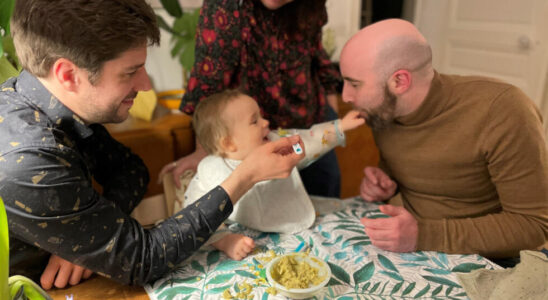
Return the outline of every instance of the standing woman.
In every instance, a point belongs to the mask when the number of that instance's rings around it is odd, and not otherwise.
[[[187,91],[182,100],[180,110],[187,114],[193,114],[195,106],[203,98],[226,89],[239,88],[256,100],[262,111],[264,118],[270,121],[270,128],[309,128],[315,123],[336,119],[337,102],[336,89],[341,80],[338,70],[330,61],[321,44],[321,28],[327,21],[327,14],[324,0],[204,0],[199,21],[197,33],[195,63],[188,82]],[[331,152],[301,172],[301,177],[309,194],[336,197],[340,196],[340,173],[335,153]],[[161,174],[173,171],[175,182],[179,186],[179,176],[185,169],[196,169],[197,164],[206,155],[197,142],[197,151],[164,167]]]

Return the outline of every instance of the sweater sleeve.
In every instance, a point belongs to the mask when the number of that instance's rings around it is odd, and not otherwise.
[[[191,72],[186,91],[183,97],[180,108],[181,111],[188,114],[193,114],[195,107],[199,101],[208,96],[228,88],[237,70],[240,60],[240,48],[243,38],[240,29],[240,20],[242,17],[239,12],[238,1],[230,0],[205,0],[201,9],[196,35],[195,58],[195,62]]]
[[[484,256],[494,258],[518,256],[521,249],[535,249],[544,244],[548,234],[548,167],[546,141],[543,133],[542,118],[532,102],[518,88],[509,88],[492,103],[483,131],[483,143],[482,148],[488,173],[495,187],[500,201],[502,211],[482,216],[459,219],[419,220],[418,250],[433,250],[451,253],[478,253]]]

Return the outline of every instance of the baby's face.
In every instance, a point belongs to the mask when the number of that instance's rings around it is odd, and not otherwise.
[[[230,158],[242,160],[252,151],[269,140],[267,136],[269,132],[269,122],[262,118],[260,110],[255,100],[248,96],[243,96],[230,102],[223,114],[225,120],[229,120],[230,136],[234,144],[237,148],[236,152],[228,155]]]

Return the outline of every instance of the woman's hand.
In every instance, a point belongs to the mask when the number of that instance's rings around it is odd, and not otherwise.
[[[267,143],[252,151],[232,173],[221,185],[230,197],[233,203],[234,203],[256,183],[264,180],[288,177],[296,165],[304,156],[304,151],[297,155],[293,150],[292,145],[299,143],[304,150],[304,144],[298,135],[293,136],[281,138],[273,142]]]
[[[351,110],[343,117],[340,123],[341,129],[343,131],[347,131],[358,127],[364,124],[365,123],[365,119],[361,117],[359,112],[355,110]]]
[[[197,141],[196,145],[197,145],[195,152],[183,157],[176,161],[170,163],[164,166],[160,172],[158,177],[159,183],[162,181],[163,176],[172,171],[173,180],[177,188],[181,188],[180,177],[184,172],[185,170],[190,169],[196,171],[197,167],[199,163],[207,154],[199,144]]]

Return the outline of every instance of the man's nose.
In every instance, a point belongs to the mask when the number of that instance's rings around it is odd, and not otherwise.
[[[342,96],[342,101],[346,103],[351,103],[353,102],[353,98],[349,89],[348,87],[347,89],[346,83],[343,87]]]
[[[152,89],[152,85],[151,84],[150,79],[144,67],[141,67],[137,72],[137,74],[135,78],[135,90],[138,91],[146,91]]]

